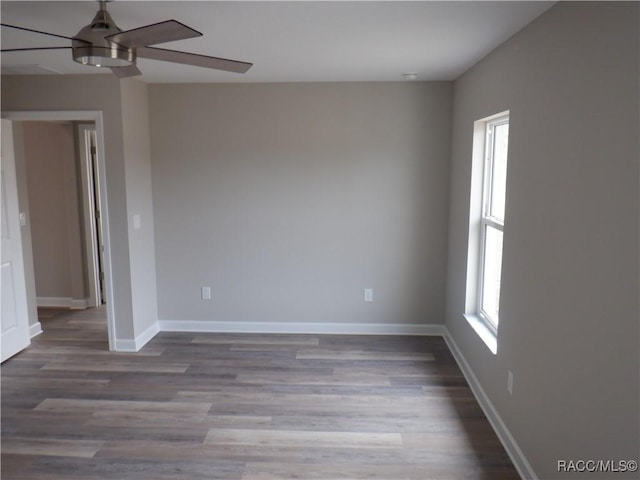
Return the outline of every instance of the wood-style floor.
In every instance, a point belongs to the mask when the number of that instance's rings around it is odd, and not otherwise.
[[[2,480],[156,480],[377,479],[381,480],[476,479],[519,479],[517,473],[472,394],[443,340],[437,337],[199,334],[187,333],[160,333],[137,354],[108,353],[105,314],[102,308],[76,312],[42,311],[44,333],[34,339],[30,347],[2,365]]]

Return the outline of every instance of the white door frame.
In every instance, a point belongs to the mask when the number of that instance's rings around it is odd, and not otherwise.
[[[98,159],[99,181],[99,192],[102,203],[102,221],[104,248],[104,267],[105,280],[104,284],[107,308],[108,341],[110,350],[115,350],[115,341],[116,335],[112,277],[112,271],[108,203],[106,177],[103,116],[101,111],[3,111],[0,117],[12,121],[86,121],[95,123]]]
[[[96,196],[94,192],[93,156],[91,152],[92,146],[91,137],[96,128],[94,123],[81,123],[77,127],[81,173],[82,195],[83,201],[84,235],[86,254],[86,264],[89,292],[87,302],[89,307],[96,307],[101,304],[100,283],[98,263],[99,248],[99,242],[96,224],[96,211],[100,209],[100,205],[96,205]]]

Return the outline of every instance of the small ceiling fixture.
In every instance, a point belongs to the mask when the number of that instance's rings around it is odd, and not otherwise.
[[[404,80],[411,81],[417,80],[418,76],[418,74],[416,73],[404,73],[403,76]]]

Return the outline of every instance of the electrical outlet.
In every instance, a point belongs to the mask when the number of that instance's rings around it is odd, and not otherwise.
[[[509,394],[512,394],[513,392],[514,376],[512,372],[513,371],[508,370],[507,379],[507,390]]]
[[[364,301],[367,302],[372,302],[373,300],[373,289],[371,288],[365,288],[364,291]]]
[[[211,287],[207,286],[203,286],[201,290],[202,299],[205,300],[211,300]]]

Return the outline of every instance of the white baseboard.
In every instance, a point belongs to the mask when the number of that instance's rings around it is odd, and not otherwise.
[[[301,323],[279,322],[239,322],[159,320],[159,330],[170,332],[202,332],[231,333],[269,333],[292,334],[348,334],[371,335],[405,335],[428,336],[442,336],[444,332],[444,325],[389,324],[331,323]]]
[[[37,307],[43,307],[70,308],[72,299],[63,297],[37,297]]]
[[[521,478],[528,480],[538,480],[537,475],[523,453],[518,444],[490,400],[461,351],[447,329],[443,326],[443,337],[455,359],[463,373],[475,397],[489,421],[506,451],[513,463]]]
[[[138,352],[143,347],[160,331],[158,322],[155,322],[140,334],[133,339],[115,339],[115,343],[114,347],[116,352]]]
[[[135,341],[136,351],[140,350],[143,347],[160,331],[159,324],[157,320],[145,330],[140,335],[136,336]]]
[[[137,352],[135,339],[115,339],[114,344],[114,351],[119,352]]]
[[[87,299],[75,299],[68,297],[37,297],[36,302],[38,307],[60,308],[79,309],[86,309],[88,304],[87,303]]]
[[[70,309],[86,309],[88,308],[88,304],[87,299],[71,299],[71,302]]]
[[[39,321],[29,326],[29,332],[30,338],[33,338],[38,335],[42,333],[42,329],[41,324]]]

